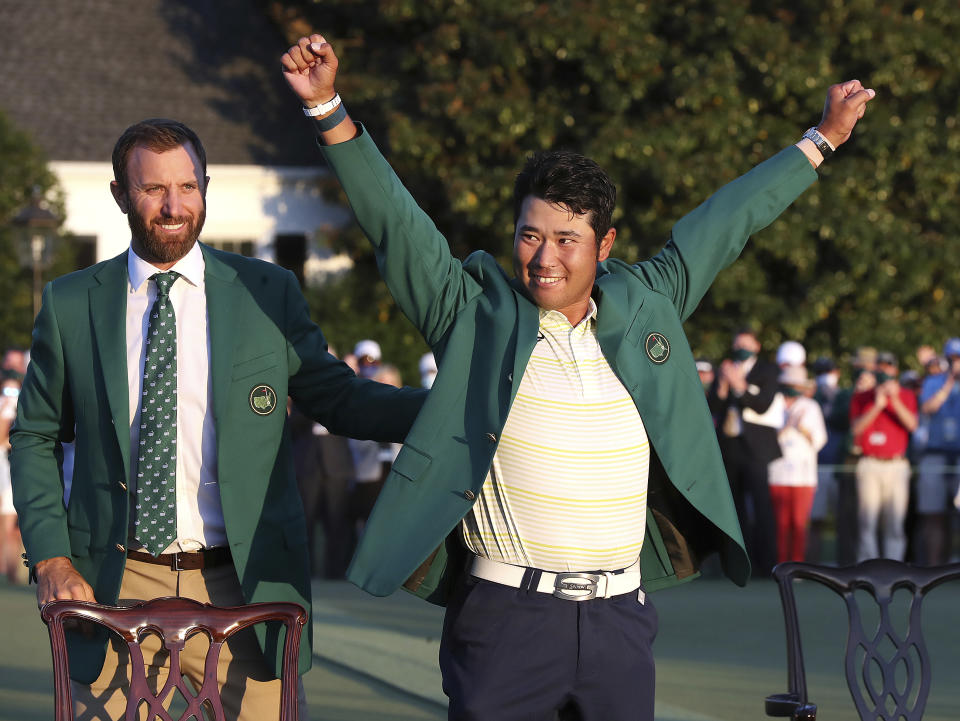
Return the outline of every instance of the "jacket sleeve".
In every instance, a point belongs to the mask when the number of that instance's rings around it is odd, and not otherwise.
[[[694,311],[719,271],[731,264],[740,254],[750,236],[773,222],[816,178],[817,174],[804,154],[794,146],[790,146],[723,187],[673,226],[670,239],[664,249],[653,258],[634,266],[636,272],[642,275],[648,285],[671,298],[682,320],[686,320]]]
[[[765,413],[770,407],[779,389],[778,377],[779,373],[777,366],[759,360],[756,365],[747,376],[747,388],[743,395],[737,397],[737,403],[742,408],[748,408],[759,414]]]
[[[446,240],[408,192],[361,125],[357,137],[344,143],[321,147],[328,164],[339,180],[361,227],[373,246],[380,272],[399,307],[421,332],[429,345],[434,346],[448,330],[460,308],[481,293],[480,285],[463,270],[462,264],[451,255]]]
[[[42,560],[59,556],[70,556],[71,548],[68,533],[66,509],[63,500],[64,488],[61,465],[62,441],[72,440],[74,421],[72,404],[65,380],[65,365],[61,334],[54,305],[52,285],[44,289],[42,306],[35,322],[31,351],[31,360],[20,395],[17,417],[10,438],[11,445],[10,460],[15,505],[25,549],[31,566]]]
[[[332,433],[360,439],[403,442],[428,392],[424,389],[400,388],[357,377],[350,367],[327,352],[327,343],[319,327],[310,320],[308,307],[292,273],[288,279],[286,291],[287,313],[286,333],[290,374],[289,393],[302,412],[324,425]]]

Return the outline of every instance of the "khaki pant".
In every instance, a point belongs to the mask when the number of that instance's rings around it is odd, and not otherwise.
[[[279,716],[281,683],[266,663],[251,627],[235,634],[221,650],[218,669],[218,679],[225,716],[228,721],[276,721]],[[121,586],[119,605],[165,596],[177,596],[222,606],[240,605],[244,603],[234,566],[230,564],[202,570],[172,571],[167,567],[128,559]],[[73,683],[76,721],[113,721],[124,718],[129,680],[129,652],[125,641],[115,637],[111,640],[103,669],[98,679],[90,686]],[[168,675],[167,656],[157,635],[151,634],[141,643],[149,685],[152,691],[162,688]],[[181,653],[181,670],[196,690],[202,685],[204,660],[210,643],[201,632],[190,639]],[[298,689],[300,721],[308,721],[302,679]],[[169,698],[163,701],[167,708],[180,693],[175,689]],[[141,704],[140,719],[146,719],[147,704]]]
[[[881,557],[904,561],[906,549],[906,538],[904,526],[909,500],[911,467],[905,458],[885,459],[864,456],[858,461],[855,469],[858,509],[859,540],[857,555],[858,562]],[[878,541],[878,527],[883,533],[883,548],[881,553]]]

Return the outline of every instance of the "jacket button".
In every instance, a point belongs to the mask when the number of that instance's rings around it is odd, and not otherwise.
[[[472,490],[468,489],[463,492],[463,495],[466,500],[473,501],[476,497],[474,492]]]
[[[512,382],[513,380],[513,374],[512,372],[508,374],[507,377],[508,382]]]
[[[126,548],[123,545],[118,543],[115,547],[118,551],[122,552],[126,552]]]
[[[485,436],[488,441],[492,443],[496,443],[497,439],[496,435],[492,433],[486,433]]]
[[[122,481],[120,481],[118,485],[122,491],[127,491],[128,487],[126,483]]]

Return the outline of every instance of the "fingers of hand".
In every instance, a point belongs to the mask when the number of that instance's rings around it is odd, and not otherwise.
[[[298,41],[297,46],[304,61],[309,64],[316,62],[320,48],[319,44],[315,44],[311,37],[301,37]]]
[[[318,61],[322,62],[329,48],[323,36],[318,34],[314,34],[308,37],[301,37],[295,45],[291,46],[281,59],[284,69],[290,72],[307,73]]]
[[[852,79],[841,84],[841,89],[845,97],[853,94],[862,89],[862,85],[858,79]]]
[[[309,71],[310,64],[304,58],[301,49],[297,46],[293,46],[281,57],[281,63],[285,71],[292,73],[304,73]]]

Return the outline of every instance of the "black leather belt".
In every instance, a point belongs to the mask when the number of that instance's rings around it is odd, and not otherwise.
[[[232,555],[229,547],[217,547],[193,552],[185,552],[165,554],[153,556],[147,552],[128,550],[127,557],[142,562],[166,566],[175,571],[186,570],[199,570],[224,565],[232,562]]]

